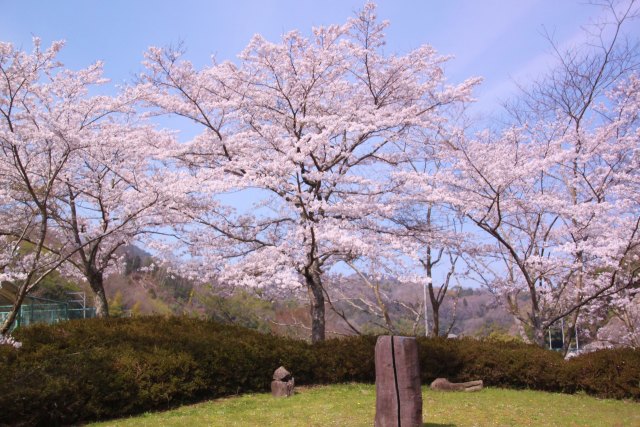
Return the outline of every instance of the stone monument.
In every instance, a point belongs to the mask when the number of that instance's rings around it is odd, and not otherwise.
[[[273,376],[273,380],[271,383],[271,392],[274,397],[287,397],[291,396],[294,392],[294,379],[291,374],[282,365],[279,368],[275,370]]]
[[[396,336],[380,336],[377,341],[375,349],[376,389],[376,404],[375,427],[422,427],[422,402],[418,348],[415,338]]]

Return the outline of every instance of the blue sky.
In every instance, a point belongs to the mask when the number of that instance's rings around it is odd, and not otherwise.
[[[188,58],[200,66],[207,64],[213,54],[219,60],[233,59],[246,45],[253,34],[259,33],[271,40],[277,40],[281,34],[294,28],[306,32],[313,26],[345,22],[352,13],[363,5],[364,1],[344,0],[311,1],[303,0],[166,1],[94,0],[41,1],[27,0],[0,0],[0,40],[30,49],[32,36],[40,36],[45,44],[64,38],[68,43],[59,58],[71,69],[81,68],[99,59],[105,61],[105,74],[116,83],[128,80],[141,68],[142,55],[149,45],[164,46],[182,41],[188,49]],[[447,67],[448,78],[454,82],[473,76],[482,76],[486,80],[476,94],[480,101],[476,111],[493,111],[499,106],[499,100],[507,98],[514,90],[513,80],[524,81],[549,67],[550,47],[542,35],[544,27],[553,33],[560,44],[570,43],[579,37],[581,27],[600,12],[597,8],[576,0],[501,0],[416,1],[380,0],[377,15],[392,22],[387,32],[389,52],[405,52],[427,42],[443,54],[450,54],[456,57]]]

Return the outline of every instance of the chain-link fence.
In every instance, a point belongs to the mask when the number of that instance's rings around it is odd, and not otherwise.
[[[48,300],[38,298],[27,304],[22,304],[12,328],[13,329],[35,323],[46,323],[51,324],[66,320],[74,319],[89,318],[95,317],[95,308],[91,307],[77,308],[70,308],[68,303]],[[0,323],[2,323],[8,316],[12,308],[9,304],[5,306],[0,306]]]

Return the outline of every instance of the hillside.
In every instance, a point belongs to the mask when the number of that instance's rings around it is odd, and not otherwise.
[[[227,323],[234,323],[256,329],[303,338],[308,336],[309,315],[305,295],[292,295],[286,299],[270,297],[249,289],[231,290],[216,284],[198,285],[168,272],[162,267],[148,268],[154,261],[150,254],[135,246],[128,246],[120,252],[125,258],[124,272],[107,278],[106,289],[112,316],[162,314],[175,314],[210,318]],[[455,289],[450,291],[440,311],[441,333],[469,336],[485,336],[493,332],[516,334],[513,319],[495,301],[492,295],[482,289]],[[326,307],[327,319],[327,331],[330,336],[353,335],[356,330],[363,333],[384,333],[386,329],[372,290],[358,277],[350,276],[342,279],[335,278],[327,286],[329,302]],[[380,284],[381,293],[396,333],[424,335],[423,292],[421,286],[413,284],[401,284],[388,279]]]

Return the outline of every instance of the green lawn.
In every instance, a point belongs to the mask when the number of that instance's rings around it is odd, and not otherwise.
[[[94,426],[147,426],[151,427],[178,426],[342,426],[372,426],[375,410],[375,389],[374,385],[348,384],[341,385],[298,389],[296,395],[290,398],[273,398],[268,394],[251,394],[192,405],[165,412],[144,414],[140,416],[96,424]],[[423,388],[423,410],[425,426],[640,426],[640,403],[635,402],[598,399],[584,395],[574,395],[489,388],[475,393],[439,393]]]

